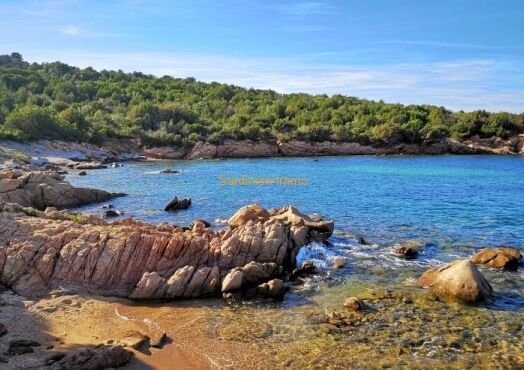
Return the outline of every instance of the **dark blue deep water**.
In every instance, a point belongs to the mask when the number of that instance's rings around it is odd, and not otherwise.
[[[427,244],[423,254],[417,262],[421,268],[450,261],[459,257],[469,257],[480,247],[504,245],[522,248],[524,244],[524,157],[514,156],[355,156],[351,157],[292,158],[124,163],[123,167],[89,171],[87,176],[79,177],[73,171],[67,179],[76,185],[92,187],[129,194],[110,202],[119,210],[130,216],[153,223],[166,222],[179,225],[188,225],[193,219],[204,218],[219,228],[238,209],[246,204],[258,203],[267,208],[293,204],[308,213],[318,213],[335,220],[336,231],[331,249],[311,247],[304,251],[304,258],[318,258],[320,264],[334,255],[344,255],[355,252],[376,256],[382,261],[401,267],[408,262],[398,261],[390,254],[391,246],[406,239],[417,239]],[[259,186],[224,186],[219,176],[229,178],[249,177],[258,178],[306,178],[309,184],[300,186],[273,185]],[[507,284],[503,287],[510,292],[507,302],[510,306],[524,308],[522,297],[523,277],[522,270],[510,276],[494,275],[492,279],[502,278]],[[175,196],[192,198],[193,203],[190,209],[173,213],[164,212],[163,207]],[[361,236],[374,245],[366,248],[356,245],[355,236]],[[101,204],[82,208],[86,212],[102,213]],[[158,172],[167,168],[179,170],[179,174],[162,174]]]

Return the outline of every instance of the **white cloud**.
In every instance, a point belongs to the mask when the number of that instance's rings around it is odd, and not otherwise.
[[[88,38],[131,38],[135,36],[129,35],[117,33],[99,32],[94,32],[77,27],[75,26],[69,25],[59,29],[59,32],[69,36]]]
[[[178,53],[129,53],[107,54],[76,52],[31,51],[23,55],[29,61],[48,61],[59,60],[81,67],[92,66],[97,69],[121,69],[125,71],[139,71],[159,76],[166,75],[177,77],[193,77],[205,81],[217,81],[248,87],[271,89],[284,93],[299,92],[334,94],[341,94],[377,100],[381,99],[393,103],[442,105],[455,110],[465,110],[484,109],[495,111],[506,110],[516,112],[523,112],[524,91],[515,87],[519,85],[515,78],[514,65],[490,60],[456,61],[441,63],[398,64],[361,66],[307,62],[295,59],[260,59],[236,58],[217,55],[186,54]]]
[[[80,34],[80,31],[78,27],[72,26],[68,25],[70,26],[67,26],[62,29],[61,30],[62,33],[69,35],[75,36]]]

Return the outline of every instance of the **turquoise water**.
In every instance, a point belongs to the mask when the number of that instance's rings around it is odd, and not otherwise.
[[[267,208],[294,204],[307,214],[316,212],[335,220],[336,233],[329,248],[321,246],[311,246],[303,251],[301,258],[313,258],[326,267],[333,256],[360,256],[359,264],[388,266],[406,270],[421,269],[471,255],[480,247],[505,245],[523,248],[524,242],[524,157],[512,156],[398,156],[391,157],[355,156],[346,157],[295,158],[125,163],[123,167],[89,171],[87,176],[81,178],[72,172],[67,179],[76,185],[95,187],[115,192],[123,192],[129,195],[110,202],[119,210],[132,217],[153,223],[166,222],[178,225],[188,225],[193,219],[203,218],[220,228],[239,207],[257,202]],[[493,281],[501,280],[500,290],[507,292],[505,304],[524,309],[523,292],[523,275],[521,271],[508,276],[491,271]],[[308,185],[224,186],[220,176],[232,177],[275,178],[306,178]],[[391,246],[406,239],[417,239],[427,244],[424,252],[415,263],[399,260],[391,254]],[[175,196],[193,198],[190,209],[173,213],[164,212],[163,207]],[[85,212],[102,213],[101,204],[81,208]],[[363,237],[373,245],[364,247],[354,241],[357,236]],[[179,170],[179,174],[162,174],[158,172],[167,168]],[[406,278],[401,274],[395,273],[385,278]],[[352,272],[350,263],[343,276]]]

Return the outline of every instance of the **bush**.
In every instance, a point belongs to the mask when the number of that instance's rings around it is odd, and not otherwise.
[[[60,138],[63,133],[59,125],[56,117],[50,109],[34,106],[25,106],[10,113],[6,119],[5,126],[6,129],[15,131],[21,140],[36,140],[44,138]]]

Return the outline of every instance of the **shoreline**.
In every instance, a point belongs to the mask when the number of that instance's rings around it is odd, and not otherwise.
[[[474,155],[478,154],[499,155],[524,155],[524,135],[520,135],[507,140],[478,138],[462,142],[447,139],[440,142],[422,145],[416,144],[400,144],[385,146],[372,146],[353,143],[317,142],[292,141],[288,142],[246,140],[242,141],[228,140],[221,144],[216,144],[201,142],[190,148],[164,146],[145,148],[134,140],[128,139],[113,139],[98,145],[83,143],[43,140],[29,143],[22,143],[10,141],[0,141],[0,161],[16,160],[36,163],[45,161],[62,165],[70,165],[78,162],[95,161],[107,163],[140,160],[163,160],[233,159],[254,158],[282,158],[305,157],[371,155],[375,156],[404,155]]]
[[[249,367],[253,359],[263,368],[325,366],[343,368],[349,361],[363,367],[373,364],[392,366],[400,363],[414,366],[413,359],[424,358],[423,365],[430,368],[445,360],[459,367],[474,367],[483,364],[501,364],[494,356],[508,356],[505,365],[523,365],[521,311],[500,312],[489,302],[502,300],[499,278],[511,279],[511,272],[477,267],[464,258],[460,265],[436,266],[410,265],[406,258],[406,268],[398,272],[408,284],[379,284],[387,272],[376,264],[369,270],[359,268],[348,283],[329,288],[329,278],[344,270],[344,263],[351,269],[361,263],[358,257],[347,257],[309,277],[307,273],[296,280],[289,264],[283,275],[265,262],[257,266],[272,269],[256,288],[259,298],[249,297],[254,291],[236,280],[252,281],[252,263],[265,254],[252,249],[258,244],[265,250],[268,241],[281,240],[283,245],[272,259],[284,268],[288,259],[279,252],[285,249],[292,258],[304,242],[301,227],[309,227],[308,240],[333,230],[318,221],[309,220],[303,215],[293,222],[295,213],[275,213],[262,209],[233,216],[225,229],[211,231],[201,222],[188,229],[121,219],[111,222],[95,216],[89,217],[49,208],[43,213],[7,204],[0,212],[8,244],[0,245],[0,266],[5,266],[3,281],[11,281],[11,289],[25,295],[1,295],[0,304],[13,320],[5,322],[9,334],[0,340],[3,349],[17,339],[36,340],[39,345],[32,355],[6,357],[9,367],[40,363],[41,359],[65,353],[68,360],[76,351],[123,350],[134,355],[125,369],[146,369],[174,361],[179,368],[224,366]],[[435,275],[455,269],[446,279],[467,279],[459,285],[480,288],[450,293],[447,284],[431,282]],[[60,177],[48,175],[35,181],[19,181],[32,195],[40,193],[27,184],[47,182],[54,189],[59,182],[65,193],[72,193]],[[134,255],[142,257],[133,264],[143,269],[145,274],[117,284],[119,279],[129,276],[125,269]],[[423,245],[407,243],[395,253],[416,255]],[[203,296],[225,294],[223,303],[215,304],[213,300],[193,300],[194,291]],[[343,301],[346,297],[362,299],[355,311]],[[148,323],[161,329],[160,349],[151,344],[158,333]],[[216,257],[217,264],[228,265],[218,272],[207,265]],[[21,263],[26,252],[34,255],[28,267]],[[488,255],[479,259],[479,264],[489,263],[498,259]],[[89,271],[99,271],[106,282],[90,277]],[[187,300],[173,302],[156,300],[178,296]],[[276,295],[270,294],[278,279],[281,285]],[[53,204],[59,197],[44,197],[46,204]],[[461,301],[487,301],[478,305],[462,304]],[[188,279],[183,276],[189,267],[195,266]],[[53,287],[44,299],[37,294]],[[96,256],[85,255],[87,250],[101,252]],[[19,331],[13,321],[30,330]],[[146,250],[155,250],[153,258],[147,257]],[[482,274],[494,283],[495,293]],[[308,287],[315,279],[318,290]],[[239,351],[251,358],[237,358]],[[2,180],[7,186],[17,179]],[[41,322],[41,327],[32,327],[33,322]],[[320,358],[313,354],[319,351],[325,355]],[[179,254],[184,244],[186,253]],[[294,235],[290,241],[285,235]]]

